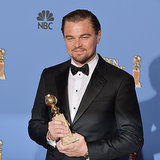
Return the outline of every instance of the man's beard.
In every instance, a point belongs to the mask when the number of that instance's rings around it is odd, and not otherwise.
[[[86,55],[83,57],[82,58],[78,56],[73,56],[75,55],[72,56],[73,60],[83,65],[84,64],[90,59],[92,59],[92,58],[95,54],[97,52],[93,52],[90,56]]]

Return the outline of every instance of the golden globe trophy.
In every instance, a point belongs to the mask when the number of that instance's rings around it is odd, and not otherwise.
[[[133,78],[134,76],[135,84],[136,88],[141,88],[140,79],[140,64],[139,64],[141,61],[141,57],[139,56],[135,56],[133,60],[134,63],[133,68],[134,68],[133,71]]]
[[[2,155],[1,150],[2,152],[1,146],[2,148],[2,141],[0,139],[0,160],[1,160],[2,156],[1,153]]]
[[[4,49],[0,49],[0,79],[1,79],[5,80],[4,69],[4,60],[5,50]]]
[[[54,119],[60,121],[64,122],[67,127],[68,125],[68,124],[64,116],[65,115],[59,112],[59,108],[57,107],[56,106],[57,102],[57,98],[53,95],[47,94],[45,97],[45,101],[46,105],[51,107],[52,109],[52,111],[54,115]],[[67,136],[63,138],[62,137],[62,142],[64,146],[75,142],[79,140],[79,138],[73,136],[70,130],[69,131],[69,132]]]

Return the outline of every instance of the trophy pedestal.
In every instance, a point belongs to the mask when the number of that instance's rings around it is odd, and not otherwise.
[[[141,85],[139,80],[140,78],[139,79],[140,75],[140,70],[134,69],[133,70],[133,75],[135,82],[136,89],[137,88],[141,88]]]
[[[4,69],[4,60],[5,50],[4,49],[0,49],[0,79],[5,80]]]
[[[0,76],[0,79],[5,80],[5,78],[6,80],[5,75],[1,75],[3,76]]]
[[[0,79],[5,80],[4,69],[4,63],[1,62],[1,59],[0,62]]]
[[[63,138],[62,139],[62,143],[64,146],[75,142],[79,140],[79,138],[73,136],[70,130],[69,131],[69,132],[67,136]],[[56,114],[54,117],[54,119],[60,121],[64,122],[66,126],[68,126],[67,122],[63,114]]]
[[[133,61],[135,64],[133,66],[134,70],[133,68],[133,75],[135,82],[135,87],[137,88],[141,88],[141,85],[139,79],[140,81],[140,64],[139,64],[141,61],[141,57],[139,56],[135,56],[133,60]]]

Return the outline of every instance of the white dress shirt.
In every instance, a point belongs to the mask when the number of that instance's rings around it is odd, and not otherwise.
[[[72,73],[70,68],[68,80],[68,90],[69,104],[70,114],[72,122],[73,122],[75,116],[79,107],[81,101],[87,87],[93,72],[97,64],[99,58],[97,54],[96,55],[88,64],[89,66],[89,74],[88,76],[84,74],[80,71],[78,71],[74,76]],[[71,64],[76,65],[74,66],[79,67],[77,64],[75,64],[73,60],[71,60]]]

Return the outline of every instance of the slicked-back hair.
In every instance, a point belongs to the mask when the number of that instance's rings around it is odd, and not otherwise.
[[[69,13],[65,16],[64,16],[62,20],[62,24],[61,29],[64,36],[64,29],[65,23],[66,21],[71,22],[77,22],[82,21],[86,19],[89,19],[95,31],[96,36],[101,29],[101,26],[99,21],[95,15],[91,12],[87,10],[78,9],[78,10],[73,11]]]

